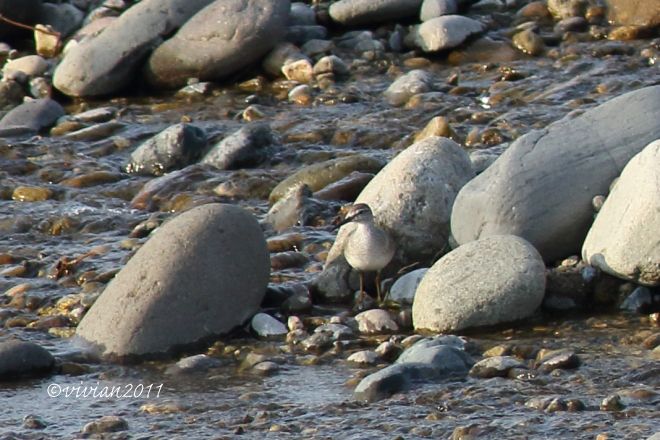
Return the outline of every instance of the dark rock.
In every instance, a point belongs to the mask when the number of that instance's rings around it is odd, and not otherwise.
[[[416,384],[428,382],[441,379],[439,372],[430,364],[422,363],[403,363],[392,365],[368,376],[361,381],[353,392],[353,400],[368,402],[375,402],[387,398],[396,393],[404,392],[410,389]]]
[[[55,363],[54,357],[44,348],[34,343],[17,340],[9,340],[4,342],[0,343],[0,380],[11,380],[26,376],[42,376],[50,374],[53,370]]]
[[[200,163],[209,164],[221,170],[255,167],[273,156],[279,147],[280,142],[271,130],[268,124],[258,122],[247,125],[231,135],[228,136],[214,146],[204,157]]]
[[[205,149],[207,138],[204,130],[189,124],[180,123],[169,127],[139,146],[131,155],[131,159],[125,167],[126,172],[150,175],[161,175],[175,169],[180,169],[198,160]]]
[[[0,133],[13,130],[23,130],[24,134],[34,134],[55,124],[58,119],[65,115],[65,111],[55,100],[49,99],[36,99],[38,100],[29,101],[22,104],[8,112],[0,121]]]

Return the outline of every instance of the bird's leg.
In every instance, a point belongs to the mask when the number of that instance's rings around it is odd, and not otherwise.
[[[363,280],[363,272],[361,271],[359,272],[360,284],[360,290],[357,303],[359,304],[363,301],[364,297]]]
[[[380,270],[377,271],[376,280],[376,286],[377,292],[378,304],[381,305],[382,303],[381,296],[380,277]]]

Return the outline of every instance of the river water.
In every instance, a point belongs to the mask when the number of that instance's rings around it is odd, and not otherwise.
[[[639,344],[656,329],[646,317],[595,312],[580,316],[537,316],[534,321],[503,330],[466,336],[475,359],[492,346],[502,345],[575,350],[582,362],[581,367],[525,379],[494,378],[430,384],[376,404],[353,403],[350,398],[356,380],[368,372],[344,363],[344,354],[318,356],[311,366],[301,365],[306,354],[285,344],[243,339],[227,341],[226,365],[209,374],[173,377],[164,373],[166,363],[129,366],[86,364],[68,342],[74,323],[52,330],[31,328],[27,325],[52,312],[58,300],[69,295],[98,295],[113,272],[120,268],[146,238],[128,238],[135,225],[150,218],[160,221],[196,205],[216,201],[235,203],[262,217],[269,207],[264,198],[234,200],[216,195],[214,188],[228,179],[254,178],[277,182],[304,165],[354,153],[389,159],[435,116],[445,116],[469,150],[503,144],[567,116],[575,115],[625,92],[660,83],[660,74],[656,65],[657,43],[647,40],[622,43],[583,39],[565,41],[538,58],[519,54],[512,60],[503,60],[505,50],[480,55],[478,62],[454,66],[442,58],[392,54],[373,60],[338,51],[351,64],[352,75],[329,89],[317,90],[314,105],[300,106],[276,97],[286,83],[271,83],[261,92],[242,91],[237,84],[219,85],[212,96],[180,99],[169,96],[134,96],[95,102],[67,103],[68,114],[98,107],[113,107],[124,128],[99,140],[71,140],[54,136],[1,140],[2,168],[0,215],[0,242],[3,339],[14,337],[35,341],[83,368],[75,374],[1,384],[0,395],[5,406],[0,415],[1,438],[70,438],[79,435],[84,425],[100,416],[117,415],[129,422],[128,432],[104,434],[105,438],[326,438],[364,439],[473,438],[541,439],[567,437],[578,439],[640,439],[660,430],[653,353]],[[259,168],[234,172],[192,166],[157,196],[151,213],[131,206],[130,201],[151,178],[124,174],[121,169],[136,146],[165,127],[186,120],[203,128],[216,139],[241,127],[241,112],[256,101],[282,138],[284,149],[274,160]],[[401,109],[386,105],[381,95],[394,77],[415,67],[430,71],[440,85],[438,91],[420,96]],[[240,360],[253,349],[281,356],[281,371],[270,378],[236,372]],[[309,282],[323,263],[314,259],[305,266],[273,272],[273,281]],[[581,411],[550,411],[534,407],[535,398],[579,399],[585,406]],[[12,190],[20,186],[49,188],[53,195],[46,201],[24,202],[11,200]],[[65,396],[67,390],[96,387],[131,389],[133,397]],[[326,247],[331,239],[326,227],[295,227],[311,243]],[[68,273],[57,274],[55,267],[62,258],[75,259],[92,251]],[[23,426],[23,417],[32,414],[41,417],[47,426],[36,431]],[[603,399],[617,393],[624,404],[617,410],[600,410]],[[75,176],[86,176],[92,183],[77,187],[60,183]],[[630,378],[629,372],[648,371],[648,377]],[[458,73],[458,87],[448,85],[449,78]],[[490,32],[493,39],[505,33],[504,29]],[[67,309],[75,323],[75,310]],[[364,342],[373,348],[377,341]]]

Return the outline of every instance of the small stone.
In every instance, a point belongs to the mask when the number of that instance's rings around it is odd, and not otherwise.
[[[44,429],[47,425],[40,416],[35,415],[31,414],[23,417],[23,427],[29,429]]]
[[[367,334],[378,334],[386,332],[394,332],[398,331],[398,326],[391,318],[387,311],[380,309],[376,309],[363,312],[355,316],[355,318],[359,325],[359,332]]]
[[[547,353],[541,358],[538,368],[537,368],[539,372],[547,374],[556,369],[574,369],[579,367],[581,363],[577,355],[572,350],[561,350],[557,352]]]
[[[83,434],[92,434],[116,432],[125,431],[129,429],[128,422],[123,418],[116,416],[105,416],[87,424],[83,429]]]
[[[14,200],[26,202],[37,202],[44,201],[49,199],[53,197],[53,192],[47,188],[33,187],[24,186],[20,186],[15,188],[12,194],[12,199]]]
[[[261,362],[255,365],[252,370],[256,373],[263,376],[270,376],[275,374],[280,371],[280,367],[277,363],[269,361],[264,361],[266,362]]]
[[[221,367],[222,363],[221,361],[204,354],[197,355],[191,356],[182,359],[175,364],[169,367],[165,372],[166,374],[173,375],[177,375],[199,373],[204,373],[213,368]]]
[[[535,56],[539,55],[543,53],[545,49],[545,44],[543,40],[539,35],[528,29],[524,31],[518,33],[513,37],[512,42],[515,47],[525,53]]]
[[[359,367],[363,368],[373,366],[379,361],[379,357],[377,353],[373,351],[369,350],[363,350],[352,354],[347,358],[347,362],[355,364]]]
[[[258,313],[253,317],[251,324],[253,330],[260,336],[265,338],[276,337],[283,337],[287,334],[287,330],[284,324],[266,313]]]
[[[287,326],[290,331],[298,330],[302,330],[304,329],[304,325],[302,320],[297,316],[290,316],[287,321]]]
[[[305,351],[319,352],[322,349],[326,348],[331,345],[332,341],[330,336],[324,332],[318,332],[320,333],[315,333],[308,338],[302,341],[300,344]]]
[[[295,61],[289,62],[285,62],[284,66],[282,66],[282,72],[287,79],[298,82],[304,84],[311,82],[313,79],[313,67],[310,61],[306,59],[303,59]]]
[[[471,369],[469,373],[471,376],[484,378],[499,377],[507,377],[510,370],[514,368],[525,368],[526,366],[514,358],[507,356],[496,356],[494,357],[486,358],[474,365]]]
[[[556,398],[552,400],[551,400],[549,404],[545,407],[544,411],[547,413],[552,413],[560,411],[565,411],[569,408],[565,400],[561,398]]]
[[[603,411],[612,411],[614,412],[624,410],[625,406],[621,400],[621,396],[615,394],[607,397],[601,402],[600,409]]]

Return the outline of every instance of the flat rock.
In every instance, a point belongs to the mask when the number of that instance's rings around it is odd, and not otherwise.
[[[483,31],[483,26],[479,21],[458,15],[446,15],[439,17],[430,19],[421,24],[417,29],[414,40],[417,45],[425,52],[432,52],[449,49],[459,46],[468,38]]]
[[[392,365],[383,369],[364,378],[358,385],[354,391],[352,396],[354,400],[368,402],[375,402],[389,397],[393,394],[406,391],[410,389],[416,384],[435,381],[441,378],[440,374],[432,365],[423,363],[402,363]]]
[[[657,215],[660,210],[660,187],[656,184],[660,179],[660,141],[654,141],[629,161],[603,205],[587,235],[582,251],[583,260],[596,267],[617,277],[650,286],[660,285],[660,246],[657,238],[660,234],[660,224],[657,220]]]
[[[545,266],[539,254],[530,244],[520,237],[501,235],[487,238],[461,246],[438,260],[427,273],[418,288],[412,310],[415,329],[442,332],[456,331],[471,327],[492,325],[530,317],[540,305],[543,299],[545,287]]]
[[[546,261],[553,261],[580,253],[584,239],[593,221],[592,198],[608,193],[610,184],[620,173],[629,160],[651,142],[660,138],[660,122],[653,116],[660,111],[660,86],[653,86],[628,93],[607,102],[575,118],[559,121],[546,130],[532,132],[516,140],[491,166],[461,189],[453,206],[452,217],[452,234],[459,244],[490,236],[508,234],[519,235],[534,245]]]
[[[512,357],[508,356],[494,356],[482,360],[476,363],[471,369],[469,373],[472,376],[483,378],[502,377],[507,377],[511,369],[516,368],[520,368],[524,369],[527,368],[524,364]]]
[[[340,0],[331,4],[329,11],[330,16],[334,21],[346,26],[351,26],[370,23],[377,23],[390,20],[399,20],[418,15],[423,0]]]
[[[276,135],[273,133],[268,124],[261,122],[255,122],[249,124],[223,139],[210,149],[210,151],[202,158],[201,163],[211,165],[221,170],[232,169],[247,168],[256,166],[268,159],[278,150],[280,142]]]
[[[97,37],[87,38],[70,50],[55,70],[53,81],[55,87],[69,96],[94,96],[110,94],[119,90],[129,83],[147,54],[152,50],[155,43],[160,39],[171,34],[196,13],[213,0],[144,0],[134,5],[109,24]]]
[[[83,318],[76,330],[76,337],[79,341],[93,344],[106,358],[129,361],[136,357],[171,355],[181,349],[227,332],[251,318],[258,310],[266,291],[270,275],[269,252],[259,224],[253,216],[242,209],[231,205],[207,204],[190,210],[169,221],[152,233],[149,239],[119,272]]]
[[[266,338],[283,337],[288,333],[286,326],[278,320],[270,315],[265,313],[257,313],[253,318],[251,322],[252,329],[261,337]]]
[[[184,86],[189,78],[197,78],[203,81],[213,80],[228,76],[260,58],[284,38],[286,33],[286,24],[291,6],[290,0],[222,0],[213,2],[193,17],[171,38],[159,46],[150,57],[146,66],[147,78],[156,87],[178,88]]]
[[[449,221],[452,203],[459,189],[475,175],[469,157],[463,148],[448,138],[430,137],[414,144],[403,151],[375,176],[356,199],[356,203],[366,203],[371,207],[377,224],[389,232],[396,243],[396,254],[384,273],[393,272],[412,263],[430,264],[434,257],[448,249]],[[351,223],[341,228],[328,255],[324,271],[317,279],[317,286],[320,296],[327,298],[341,298],[351,294],[345,278],[337,278],[337,275],[345,275],[344,271],[348,264],[343,256],[346,239],[351,231]]]
[[[217,368],[222,366],[222,361],[204,354],[197,355],[186,357],[180,360],[175,364],[169,367],[165,371],[165,373],[171,375],[184,375],[198,373],[204,373],[213,368]]]
[[[51,374],[55,364],[55,360],[48,350],[34,343],[17,340],[8,340],[0,343],[0,380],[6,381],[28,376],[41,376]]]
[[[203,129],[189,124],[181,123],[170,126],[136,148],[131,155],[129,162],[125,167],[126,172],[150,175],[161,175],[175,169],[180,169],[198,160],[205,149],[207,137]]]
[[[474,364],[474,360],[461,348],[440,343],[431,339],[425,339],[418,342],[403,352],[396,362],[397,364],[406,363],[425,363],[431,365],[444,377],[465,377],[470,369]]]
[[[59,118],[65,115],[65,112],[59,103],[52,99],[38,99],[23,103],[10,111],[0,120],[0,132],[7,130],[23,130],[27,133],[36,133],[47,127],[54,125]]]

